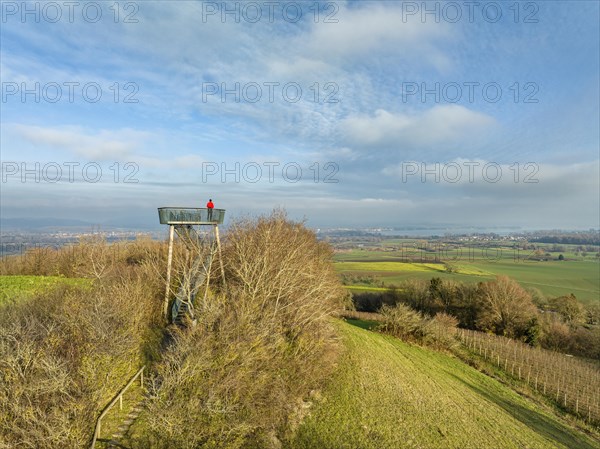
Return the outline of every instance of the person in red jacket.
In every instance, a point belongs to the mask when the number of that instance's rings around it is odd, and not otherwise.
[[[206,207],[208,211],[208,221],[212,221],[212,217],[213,213],[214,205],[211,198],[208,202],[206,206]]]

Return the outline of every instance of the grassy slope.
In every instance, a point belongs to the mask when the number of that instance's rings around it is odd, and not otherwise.
[[[318,403],[298,430],[294,440],[284,446],[292,448],[347,449],[454,448],[466,449],[555,448],[600,448],[600,442],[572,429],[553,415],[523,398],[507,387],[456,359],[440,353],[407,344],[397,339],[361,329],[341,322],[338,327],[347,350],[341,360],[336,376],[324,394],[324,400]]]

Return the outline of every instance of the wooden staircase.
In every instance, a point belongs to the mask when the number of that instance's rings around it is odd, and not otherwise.
[[[127,415],[120,426],[118,428],[117,432],[113,433],[110,440],[107,441],[107,449],[114,449],[123,448],[127,447],[122,444],[124,439],[128,434],[131,427],[135,421],[139,416],[144,409],[145,403],[148,399],[146,394],[143,399],[138,402]]]
[[[103,410],[97,420],[90,448],[95,449],[98,443],[102,443],[104,448],[121,448],[126,447],[121,444],[122,439],[125,437],[134,421],[135,421],[143,409],[144,403],[147,399],[147,393],[144,386],[144,376],[145,366],[136,372],[136,373]],[[124,396],[127,391],[130,391],[129,397],[132,394],[130,389],[138,378],[140,382],[139,387],[142,397],[137,401],[123,420],[117,431],[113,432],[110,439],[100,437],[104,426],[106,428],[106,422],[102,425],[103,419],[108,420],[107,415],[118,403],[119,409],[123,409]]]

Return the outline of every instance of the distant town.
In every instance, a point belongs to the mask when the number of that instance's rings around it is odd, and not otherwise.
[[[581,245],[588,246],[580,250],[595,251],[599,248],[590,248],[600,245],[600,230],[590,229],[585,231],[577,230],[552,230],[501,232],[490,232],[478,231],[466,232],[457,228],[456,232],[447,229],[433,230],[425,227],[404,229],[370,227],[372,228],[317,228],[315,231],[319,239],[328,241],[335,248],[359,247],[366,243],[372,244],[394,239],[419,239],[440,242],[464,242],[483,243],[487,242],[542,243]],[[0,230],[0,257],[15,254],[22,254],[30,248],[56,248],[76,243],[85,238],[101,238],[109,242],[147,238],[158,240],[166,238],[165,229],[147,230],[123,229],[103,229],[99,227],[84,229],[79,228],[67,229],[22,229],[12,228]]]

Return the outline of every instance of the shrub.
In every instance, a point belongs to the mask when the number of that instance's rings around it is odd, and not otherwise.
[[[403,304],[398,304],[395,306],[384,306],[380,309],[380,313],[383,317],[383,323],[380,329],[384,332],[399,338],[420,342],[424,341],[425,337],[429,336],[428,321],[420,312],[416,311],[408,306]]]
[[[435,347],[438,349],[450,349],[457,343],[454,337],[458,320],[453,316],[443,313],[438,313],[435,317],[431,318],[403,304],[398,304],[395,306],[384,306],[380,312],[383,325],[377,329],[401,339]]]
[[[540,342],[543,348],[559,351],[568,351],[572,344],[570,328],[559,320],[551,318],[546,318],[543,323],[542,331],[542,335],[540,339]]]
[[[442,312],[435,315],[431,320],[429,324],[430,332],[433,339],[432,345],[436,346],[436,347],[449,349],[453,347],[457,344],[457,340],[455,339],[455,335],[458,322],[457,318],[451,315]]]
[[[561,316],[566,323],[575,325],[585,322],[585,310],[583,306],[573,294],[552,298],[548,302],[548,309],[554,311],[561,315]]]

